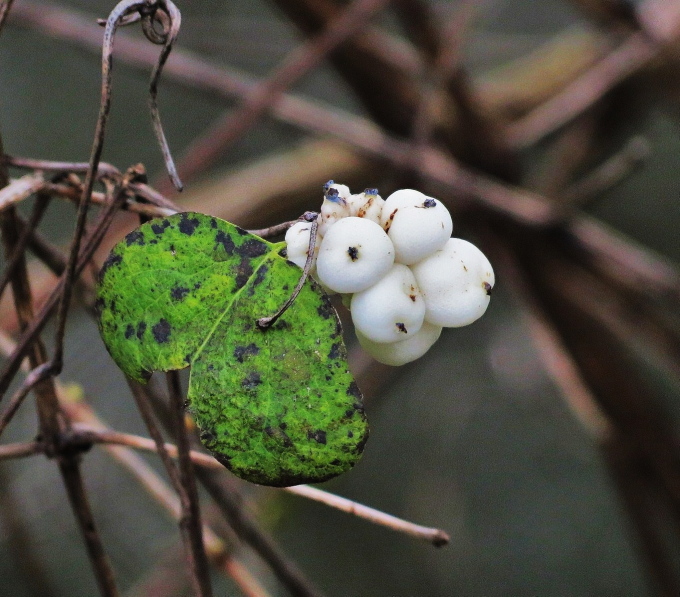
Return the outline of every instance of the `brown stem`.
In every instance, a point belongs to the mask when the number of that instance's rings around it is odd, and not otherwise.
[[[193,465],[190,454],[190,444],[187,432],[184,411],[184,403],[178,371],[167,372],[168,389],[177,442],[180,481],[184,491],[180,493],[180,500],[182,512],[180,520],[180,527],[182,531],[188,538],[187,545],[191,576],[196,595],[209,597],[212,593],[207,559],[203,542],[202,528],[198,494],[196,486]]]

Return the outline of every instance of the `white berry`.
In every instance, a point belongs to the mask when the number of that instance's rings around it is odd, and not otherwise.
[[[399,366],[415,360],[424,355],[440,336],[443,327],[425,321],[419,331],[407,339],[398,342],[388,343],[377,343],[370,340],[357,331],[357,337],[362,348],[381,363],[394,366]]]
[[[398,342],[416,334],[423,324],[426,306],[413,274],[407,266],[396,263],[392,268],[380,281],[363,291],[354,294],[351,301],[351,316],[356,329],[371,341],[381,343]]]
[[[346,185],[336,184],[332,181],[328,181],[324,186],[324,200],[321,207],[319,225],[319,234],[324,236],[330,227],[339,220],[350,215],[349,199],[352,197],[349,189]]]
[[[328,288],[341,293],[352,293],[362,291],[376,283],[391,269],[394,261],[394,247],[382,228],[376,223],[366,219],[354,217],[346,217],[337,221],[329,228],[322,240],[317,260],[317,276]]]
[[[285,239],[287,255],[287,259],[302,268],[304,268],[307,259],[312,223],[299,221],[286,231]],[[317,232],[314,252],[314,261],[318,254],[321,239]],[[315,260],[312,267],[313,272]]]
[[[488,260],[476,246],[462,239],[451,238],[442,249],[411,267],[424,298],[427,309],[424,317],[428,322],[445,327],[458,327],[470,324],[483,315],[489,304],[491,290],[495,282],[494,272]]]
[[[385,202],[378,193],[377,189],[367,189],[362,193],[352,195],[348,201],[350,208],[350,215],[371,220],[381,225],[381,218],[383,207]]]
[[[422,260],[443,247],[451,236],[452,228],[452,220],[447,208],[439,201],[414,190],[406,189],[395,192],[388,197],[382,210],[381,223],[395,246],[395,260],[399,263],[409,265]]]

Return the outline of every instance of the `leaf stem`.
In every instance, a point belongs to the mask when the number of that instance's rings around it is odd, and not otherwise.
[[[295,288],[288,299],[280,309],[273,315],[268,317],[264,317],[257,320],[257,326],[264,330],[272,326],[285,312],[292,304],[299,294],[306,281],[310,271],[314,262],[314,255],[318,225],[318,214],[314,212],[306,212],[305,219],[311,222],[310,238],[309,243],[306,262],[301,276]]]

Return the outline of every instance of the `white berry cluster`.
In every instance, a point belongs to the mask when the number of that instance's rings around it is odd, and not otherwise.
[[[362,347],[380,362],[390,365],[401,365],[423,356],[440,336],[443,327],[460,327],[471,323],[483,315],[488,305],[495,279],[491,264],[479,249],[467,241],[452,237],[452,219],[446,207],[439,201],[414,190],[398,190],[383,201],[376,189],[366,189],[363,193],[351,194],[347,186],[328,181],[324,187],[324,200],[320,211],[312,274],[329,293],[342,293],[344,304],[349,307],[358,338]],[[308,256],[311,227],[310,222],[297,222],[286,234],[287,258],[303,268]]]

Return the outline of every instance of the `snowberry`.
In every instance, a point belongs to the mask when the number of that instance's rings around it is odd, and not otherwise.
[[[327,231],[322,240],[317,260],[317,276],[322,283],[336,292],[349,293],[362,291],[376,283],[391,269],[394,261],[394,248],[391,241],[379,225],[369,220],[355,217],[345,217],[334,223]]]
[[[346,185],[336,184],[331,180],[324,185],[324,200],[322,204],[320,212],[319,232],[323,237],[331,225],[344,218],[350,215],[349,199],[352,197],[349,189]]]
[[[395,260],[399,263],[409,265],[420,261],[443,247],[451,236],[452,228],[452,219],[446,207],[439,201],[414,190],[406,189],[397,191],[388,197],[382,210],[381,223],[395,246]]]
[[[377,189],[366,189],[363,193],[352,195],[348,201],[350,209],[350,215],[368,219],[380,224],[382,211],[385,202],[380,196]]]
[[[351,302],[351,314],[355,328],[371,341],[379,343],[398,342],[416,334],[423,324],[426,306],[413,274],[407,266],[396,263],[385,276],[369,288],[353,295]]]
[[[405,340],[391,343],[377,343],[372,341],[358,331],[357,337],[362,348],[378,361],[388,365],[399,366],[415,360],[424,355],[440,336],[443,327],[425,321],[419,331]]]
[[[286,233],[285,238],[287,254],[287,259],[303,269],[307,260],[312,223],[300,221],[293,225]],[[318,254],[321,239],[319,234],[317,233],[314,252],[314,260]],[[314,271],[315,260],[312,266],[312,271]]]
[[[442,249],[411,267],[418,285],[421,290],[427,308],[425,318],[428,322],[445,327],[458,327],[470,324],[483,315],[489,303],[491,290],[495,282],[494,272],[488,260],[476,246],[462,239],[451,238]]]

